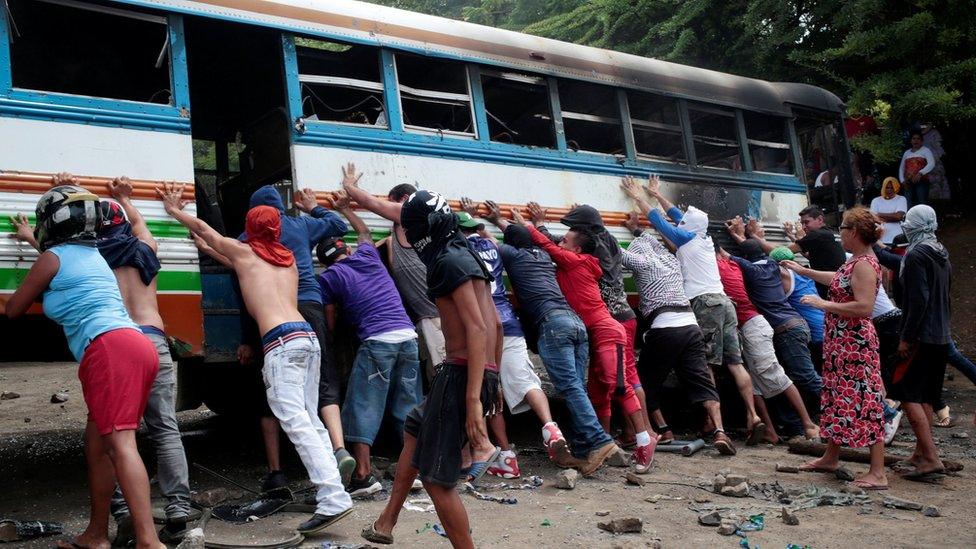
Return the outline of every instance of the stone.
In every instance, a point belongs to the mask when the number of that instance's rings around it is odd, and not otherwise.
[[[579,478],[579,472],[574,469],[566,469],[559,472],[556,476],[554,487],[561,489],[570,490],[574,489]]]
[[[625,475],[626,483],[629,484],[639,486],[643,486],[647,483],[643,478],[635,473],[631,472],[627,472]]]
[[[606,464],[612,467],[624,468],[630,466],[630,455],[625,451],[619,448],[610,454],[605,461]]]
[[[595,514],[596,516],[603,517],[607,516],[611,513],[610,512],[609,510],[597,510]]]
[[[744,475],[738,474],[729,474],[725,475],[726,481],[726,486],[735,486],[744,483],[748,483],[749,478]]]
[[[736,485],[728,485],[722,488],[720,493],[724,496],[743,498],[748,496],[748,492],[749,488],[747,483],[743,482]]]
[[[799,519],[795,512],[784,506],[781,511],[781,516],[783,523],[789,525],[794,526],[799,525]]]
[[[29,417],[24,417],[23,421],[26,423],[30,423],[31,422],[31,418]]]
[[[712,485],[714,493],[720,493],[722,489],[726,486],[726,479],[724,475],[719,474],[714,477]]]
[[[52,395],[50,401],[52,403],[59,404],[67,401],[69,397],[65,392],[59,392]]]
[[[202,528],[193,528],[186,533],[183,539],[179,544],[176,549],[205,549],[205,536]]]
[[[927,517],[942,517],[941,513],[938,507],[930,505],[926,505],[922,510],[922,514]]]
[[[664,499],[664,496],[660,494],[655,494],[655,495],[644,498],[644,501],[650,503],[655,504]]]
[[[642,519],[631,517],[615,519],[608,522],[603,522],[596,524],[600,529],[614,534],[627,533],[638,533],[642,532],[643,524]]]
[[[641,541],[633,540],[628,540],[624,541],[618,541],[611,544],[609,549],[661,549],[661,544],[660,540]]]
[[[712,499],[706,496],[697,496],[694,498],[694,502],[699,504],[708,503],[712,501]]]
[[[734,535],[737,529],[737,525],[731,520],[726,519],[721,522],[718,528],[717,532],[721,535],[728,536]]]
[[[883,499],[883,505],[890,508],[919,511],[923,509],[923,505],[919,503],[890,496],[885,496]]]
[[[16,399],[22,396],[18,393],[10,391],[5,391],[0,394],[0,400],[11,400]]]
[[[840,490],[841,493],[850,494],[859,496],[862,495],[867,495],[864,489],[854,485],[849,484],[844,486]]]
[[[961,439],[965,439],[969,438],[969,434],[966,432],[956,432],[951,434],[952,438]]]
[[[194,502],[204,507],[211,508],[227,500],[231,499],[231,493],[227,488],[219,487],[199,492],[190,497]]]
[[[722,521],[722,517],[718,511],[712,511],[712,512],[699,515],[698,520],[699,524],[703,526],[715,527],[720,525]]]
[[[835,471],[835,476],[838,480],[847,481],[849,482],[855,480],[854,474],[848,469],[844,467],[838,467]]]
[[[776,463],[775,469],[777,472],[790,473],[799,473],[799,467],[794,465],[789,465],[782,463]]]

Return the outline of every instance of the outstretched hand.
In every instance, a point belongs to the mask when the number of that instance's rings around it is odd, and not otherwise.
[[[527,203],[527,206],[531,220],[536,225],[540,225],[545,223],[546,219],[547,210],[535,201]],[[524,220],[522,221],[515,221],[520,224],[524,224]]]
[[[622,177],[621,188],[626,196],[631,199],[636,201],[642,198],[642,194],[643,192],[637,180],[632,176],[628,176]]]
[[[746,227],[746,234],[753,238],[761,239],[765,239],[765,233],[764,228],[760,222],[756,219],[750,219]]]
[[[296,207],[302,212],[309,213],[319,205],[314,191],[310,188],[305,188],[297,193],[294,198]]]
[[[358,182],[363,174],[356,172],[355,163],[349,162],[345,167],[341,167],[342,177],[342,186],[345,188],[358,188]]]
[[[52,187],[64,185],[78,185],[75,177],[71,173],[65,172],[60,172],[52,176],[51,181],[51,185]]]
[[[740,215],[726,221],[726,227],[731,236],[736,240],[740,242],[746,239],[746,232],[744,223]]]
[[[527,225],[526,221],[519,210],[516,208],[511,208],[511,212],[512,218],[514,223],[521,225]],[[529,206],[531,214],[531,205],[530,208]]]
[[[639,225],[641,214],[632,211],[627,213],[627,217],[624,223],[626,228],[632,233],[633,233],[639,229]]]
[[[157,186],[155,190],[157,194],[161,199],[164,205],[165,210],[169,213],[182,210],[190,202],[182,199],[185,184],[172,182],[167,182],[161,186]]]
[[[113,179],[107,185],[110,195],[115,199],[119,201],[127,200],[131,198],[133,187],[130,179],[124,175]]]
[[[488,210],[488,213],[486,217],[492,223],[497,225],[498,222],[502,217],[500,208],[497,203],[491,200],[486,200],[484,204]]]
[[[656,198],[659,194],[660,186],[660,181],[659,176],[655,174],[649,175],[646,187],[646,192],[650,195]]]
[[[32,243],[34,241],[33,230],[26,215],[21,213],[14,216],[10,216],[10,219],[15,229],[15,231],[8,236],[20,241]]]
[[[466,197],[461,197],[460,201],[460,205],[463,211],[467,213],[473,217],[479,217],[478,209],[478,205],[471,200],[470,198]]]

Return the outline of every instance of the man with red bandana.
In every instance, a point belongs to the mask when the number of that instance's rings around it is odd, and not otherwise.
[[[269,206],[257,206],[248,211],[246,218],[246,241],[242,242],[221,235],[204,222],[183,211],[183,185],[169,185],[156,191],[162,197],[166,211],[208,246],[236,271],[247,310],[258,324],[265,354],[263,372],[269,406],[297,451],[317,491],[317,507],[314,515],[296,528],[302,535],[322,531],[350,513],[352,504],[350,496],[343,488],[328,433],[318,417],[318,398],[321,352],[316,334],[298,311],[298,275],[293,253],[280,243],[281,219],[279,211]]]

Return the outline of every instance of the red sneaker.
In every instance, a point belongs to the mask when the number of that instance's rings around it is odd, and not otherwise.
[[[558,464],[569,461],[571,461],[572,456],[569,451],[568,444],[563,434],[557,425],[553,422],[543,426],[543,440],[550,460]]]
[[[651,437],[651,444],[636,447],[632,455],[631,460],[634,467],[634,472],[641,474],[649,472],[653,461],[653,457],[657,442],[655,437]]]
[[[488,469],[486,473],[504,479],[516,479],[520,477],[520,471],[516,457],[513,452],[511,456],[505,456],[503,452]]]

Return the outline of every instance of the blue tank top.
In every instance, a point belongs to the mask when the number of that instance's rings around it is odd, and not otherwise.
[[[811,341],[818,343],[823,342],[824,320],[824,311],[799,302],[803,295],[818,295],[815,284],[812,280],[808,278],[790,271],[793,278],[793,285],[791,293],[787,297],[790,304],[806,321],[811,332]]]
[[[59,270],[43,294],[43,306],[45,315],[62,326],[73,355],[80,362],[89,344],[101,334],[119,328],[139,329],[129,316],[123,302],[116,278],[96,247],[74,244],[62,244],[49,249],[59,258],[60,264]]]

